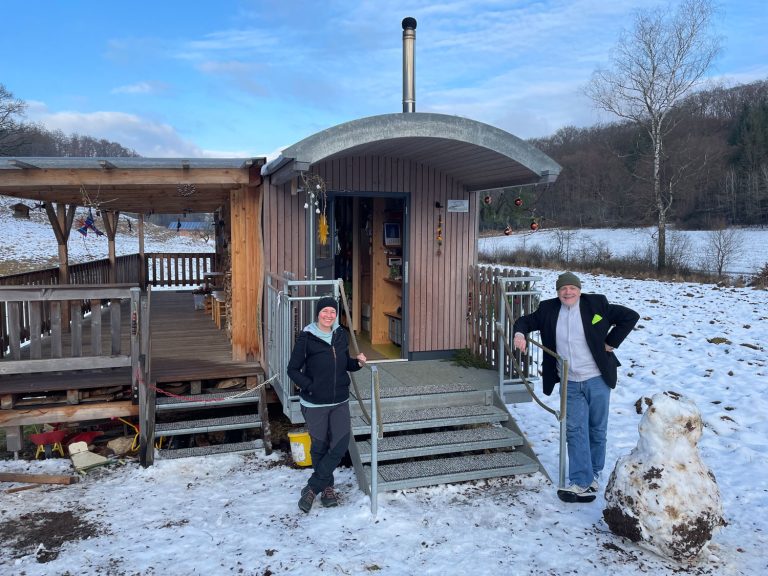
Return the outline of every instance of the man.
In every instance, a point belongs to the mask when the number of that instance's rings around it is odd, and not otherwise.
[[[316,495],[320,494],[323,507],[338,506],[338,495],[334,489],[334,471],[347,451],[351,434],[350,412],[348,403],[350,379],[347,371],[359,371],[368,359],[361,352],[355,358],[350,357],[346,332],[338,323],[338,303],[333,297],[323,297],[318,301],[316,309],[316,321],[308,324],[297,337],[287,368],[287,374],[299,388],[300,404],[311,440],[310,454],[314,471],[307,484],[302,490],[298,506],[305,514],[311,510]]]
[[[589,502],[594,500],[599,489],[599,477],[605,463],[607,426],[609,411],[610,392],[617,384],[617,368],[620,364],[613,351],[618,347],[632,330],[639,318],[638,313],[626,307],[609,303],[605,296],[597,294],[581,294],[581,280],[572,272],[565,272],[558,277],[556,284],[558,298],[543,300],[536,311],[515,320],[513,345],[517,350],[526,351],[525,333],[540,331],[542,344],[568,361],[568,375],[566,409],[566,434],[569,468],[569,486],[558,490],[558,497],[567,502]],[[542,363],[543,392],[550,396],[556,383],[561,381],[557,361],[547,354]]]

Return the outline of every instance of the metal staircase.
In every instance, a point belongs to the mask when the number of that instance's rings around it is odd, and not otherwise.
[[[391,374],[383,373],[379,403],[384,436],[377,441],[377,466],[376,491],[380,492],[447,483],[533,473],[540,471],[540,464],[495,390],[483,383],[465,383],[402,385],[394,382]],[[372,483],[371,473],[372,449],[371,425],[364,416],[357,399],[350,399],[353,438],[350,444],[350,452],[360,488],[370,495]],[[364,369],[356,374],[358,382],[366,382],[359,391],[363,405],[371,407],[371,393],[366,379],[370,379],[370,372]]]
[[[163,443],[169,447],[159,449],[157,453],[159,458],[164,459],[264,450],[268,455],[272,449],[264,386],[251,390],[218,392],[180,397],[156,397],[155,412],[154,437],[167,439]],[[189,435],[209,434],[223,431],[223,442],[187,447],[178,447],[178,437]],[[243,431],[261,428],[261,439],[242,440],[243,434],[232,434],[232,431]]]

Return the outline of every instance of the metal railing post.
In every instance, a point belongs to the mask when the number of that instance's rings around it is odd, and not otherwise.
[[[377,424],[378,392],[378,369],[376,365],[371,365],[371,469],[371,484],[370,488],[371,506],[371,513],[375,517],[377,513],[378,497],[378,441],[380,432]]]

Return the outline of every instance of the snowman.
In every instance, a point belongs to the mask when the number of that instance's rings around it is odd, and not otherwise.
[[[692,562],[711,539],[715,531],[726,524],[723,518],[719,489],[713,474],[701,460],[697,445],[704,429],[700,413],[694,402],[678,393],[668,391],[644,399],[647,409],[640,423],[638,444],[630,453],[617,461],[606,488],[603,516],[611,531],[661,555],[686,563]],[[638,401],[638,411],[643,403]]]

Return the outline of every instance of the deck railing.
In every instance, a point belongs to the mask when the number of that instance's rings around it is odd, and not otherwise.
[[[202,286],[205,281],[205,275],[217,270],[216,253],[147,253],[142,261],[138,253],[117,257],[115,263],[114,278],[111,277],[111,268],[109,260],[105,259],[69,265],[69,284],[81,285],[122,284],[128,283],[156,287],[189,287]],[[0,277],[0,286],[17,285],[55,285],[59,283],[59,267],[53,267],[39,270]]]
[[[490,368],[503,370],[500,377],[510,383],[521,381],[510,373],[509,366],[499,354],[500,350],[496,326],[501,316],[500,304],[503,300],[501,294],[505,294],[512,308],[513,314],[505,320],[511,324],[520,316],[534,311],[538,306],[540,293],[535,284],[542,279],[536,276],[532,276],[526,271],[503,269],[480,265],[470,268],[468,283],[468,296],[467,318],[469,329],[469,349],[474,356],[483,360]],[[526,376],[534,376],[536,372],[528,372]]]

